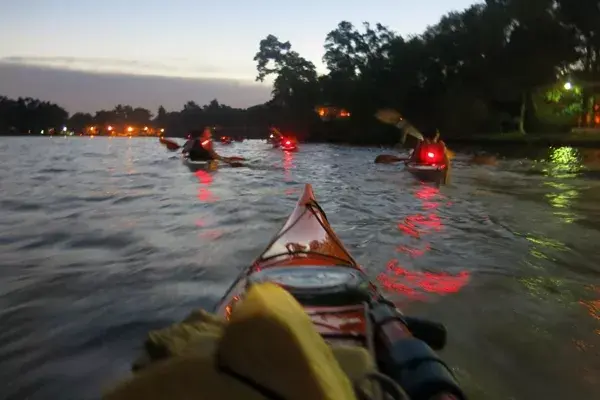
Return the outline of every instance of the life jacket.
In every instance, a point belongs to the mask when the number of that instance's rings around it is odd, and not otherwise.
[[[211,140],[209,139],[202,141],[198,138],[193,140],[189,152],[189,156],[191,160],[196,161],[208,161],[213,160],[212,154],[207,149],[211,145]]]
[[[422,142],[418,147],[416,151],[416,157],[415,161],[420,164],[445,164],[445,145],[440,142],[434,143]]]

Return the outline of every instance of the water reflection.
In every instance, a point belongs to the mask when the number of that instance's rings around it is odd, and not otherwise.
[[[133,155],[134,157],[134,151],[131,145],[131,143],[129,143],[127,147],[127,149],[125,153],[125,167],[128,174],[135,174],[136,172],[134,168],[134,160]]]
[[[283,152],[283,158],[284,180],[286,182],[293,182],[292,173],[292,169],[296,168],[293,162],[294,161],[294,157],[293,153],[289,152]],[[294,187],[287,187],[284,192],[286,196],[297,196],[299,192],[298,188]]]
[[[205,171],[199,170],[195,172],[196,179],[197,178],[200,185],[198,190],[197,195],[198,200],[202,202],[209,203],[217,201],[219,199],[213,195],[212,190],[211,192],[210,187],[213,182],[213,178],[211,174]]]
[[[294,167],[293,162],[293,154],[290,152],[282,152],[283,154],[284,181],[289,182],[292,180],[291,171]]]
[[[223,236],[224,232],[222,229],[216,228],[212,229],[208,229],[209,223],[204,219],[201,218],[197,219],[195,225],[202,231],[197,235],[201,239],[216,240]]]
[[[544,185],[550,187],[553,191],[545,195],[551,207],[557,209],[552,213],[560,218],[563,222],[570,223],[577,222],[578,216],[572,210],[574,201],[580,196],[579,190],[565,179],[572,179],[582,172],[584,168],[583,162],[585,158],[579,150],[571,147],[550,148],[550,154],[548,162],[542,172],[549,177],[561,180],[559,181],[551,180],[544,182]]]
[[[558,209],[552,213],[557,216],[565,222],[570,223],[577,221],[577,215],[569,209],[573,207],[574,200],[577,199],[580,195],[579,191],[572,185],[565,182],[546,182],[543,184],[556,190],[555,192],[547,193],[545,196],[552,207]]]
[[[385,272],[381,273],[377,278],[384,289],[405,295],[413,300],[426,300],[425,293],[443,295],[457,292],[470,281],[470,272],[462,271],[455,275],[442,272],[435,273],[431,272],[411,271],[402,267],[399,260],[395,258],[387,263]],[[438,210],[444,199],[436,187],[421,183],[420,187],[415,194],[416,199],[420,200],[423,212],[407,216],[404,220],[398,223],[398,229],[404,234],[419,240],[416,246],[403,245],[397,246],[396,251],[411,259],[424,256],[431,248],[430,242],[424,240],[429,235],[441,232],[445,228],[439,215]]]
[[[547,165],[543,172],[550,176],[562,178],[566,178],[571,174],[576,174],[586,170],[596,170],[600,168],[600,149],[576,148],[565,146],[550,149],[547,159]]]
[[[568,178],[574,176],[582,170],[581,158],[578,150],[572,147],[565,147],[551,148],[548,162],[542,170],[546,175],[558,178]]]

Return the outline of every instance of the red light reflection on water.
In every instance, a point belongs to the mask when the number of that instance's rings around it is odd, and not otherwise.
[[[208,224],[206,220],[199,218],[201,219],[197,219],[195,224],[197,228],[204,229],[197,235],[201,239],[215,240],[223,236],[224,232],[223,230],[217,228],[215,229],[207,229]]]
[[[210,187],[213,181],[213,178],[211,174],[205,171],[195,171],[195,175],[199,182],[200,186],[198,190],[197,197],[201,202],[206,202],[208,203],[217,201],[219,199],[211,193]],[[221,237],[225,233],[220,229],[210,229],[202,231],[198,235],[199,238],[204,239],[215,240]],[[195,224],[198,228],[205,229],[208,224],[204,219],[197,219]]]
[[[443,225],[439,216],[434,213],[430,213],[428,214],[418,214],[407,216],[402,222],[398,223],[399,230],[408,235],[415,237],[420,237],[433,231],[439,232],[443,229]]]
[[[455,275],[451,275],[446,273],[434,273],[428,272],[410,271],[401,267],[397,258],[389,261],[386,267],[386,272],[379,275],[378,279],[384,289],[404,294],[416,300],[421,300],[425,299],[423,292],[444,295],[455,293],[461,290],[470,281],[470,276],[467,271],[463,271]]]
[[[418,248],[402,245],[398,246],[396,249],[397,252],[406,254],[407,255],[412,258],[415,258],[423,256],[426,252],[430,250],[430,246],[427,242],[423,248]]]
[[[398,259],[392,259],[387,263],[386,271],[380,274],[377,278],[384,289],[402,294],[414,300],[425,300],[425,293],[444,295],[458,292],[470,281],[470,275],[468,271],[462,271],[455,275],[444,273],[439,273],[412,271],[402,267]],[[425,212],[408,216],[402,221],[398,223],[398,229],[404,234],[417,239],[422,239],[428,235],[437,233],[442,231],[444,227],[441,218],[436,212],[442,202],[434,201],[441,196],[438,188],[424,184],[415,194],[415,198],[422,201],[422,207]],[[399,245],[395,250],[411,259],[426,255],[431,247],[429,242],[424,242],[419,246]]]
[[[292,176],[291,171],[293,168],[293,159],[294,157],[292,153],[288,152],[283,152],[283,159],[284,177],[284,181],[288,182],[292,181]],[[290,188],[286,188],[284,192],[286,196],[296,196],[299,191],[298,187],[292,187]]]
[[[437,198],[435,197],[439,195],[439,188],[438,188],[431,186],[422,185],[420,189],[415,193],[415,197],[420,200],[428,201]]]
[[[196,176],[200,184],[200,186],[198,190],[197,197],[201,202],[206,202],[210,203],[218,200],[213,194],[210,189],[213,179],[211,174],[205,171],[200,170],[195,172],[195,176]]]
[[[225,234],[224,233],[223,231],[219,229],[213,229],[200,233],[198,236],[203,239],[214,240],[218,239]]]
[[[292,177],[291,176],[291,170],[293,167],[293,157],[292,153],[288,152],[283,152],[283,160],[284,176],[284,180],[287,181],[291,181]]]

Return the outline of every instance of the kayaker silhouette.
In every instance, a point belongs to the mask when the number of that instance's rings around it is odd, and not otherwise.
[[[434,164],[432,163],[449,165],[450,160],[447,154],[447,150],[444,142],[440,138],[440,131],[436,129],[435,131],[428,134],[423,134],[423,139],[418,141],[410,157],[410,160],[419,164]]]
[[[221,160],[226,161],[229,159],[221,156],[213,149],[212,132],[210,128],[206,127],[202,132],[195,130],[190,133],[190,138],[184,145],[181,152],[187,153],[191,161],[202,161]]]

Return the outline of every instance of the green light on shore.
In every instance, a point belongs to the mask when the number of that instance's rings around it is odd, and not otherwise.
[[[570,90],[574,87],[573,86],[570,82],[566,82],[563,87],[564,87],[565,90]]]

